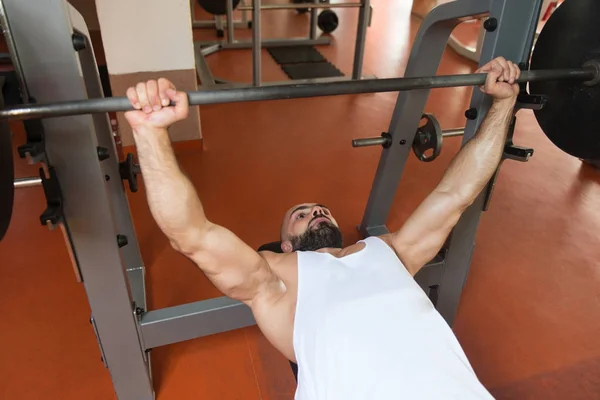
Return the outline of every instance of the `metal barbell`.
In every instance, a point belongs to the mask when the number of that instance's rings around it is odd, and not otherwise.
[[[280,85],[267,85],[255,87],[230,88],[187,92],[190,105],[202,105],[287,99],[385,92],[389,92],[467,86],[479,86],[485,83],[487,73],[444,75],[439,76],[374,79]],[[25,119],[48,118],[100,113],[129,111],[134,109],[127,97],[111,97],[42,104],[26,104],[0,109],[0,119]],[[594,81],[600,74],[599,65],[589,65],[579,68],[523,71],[516,83],[555,80]]]

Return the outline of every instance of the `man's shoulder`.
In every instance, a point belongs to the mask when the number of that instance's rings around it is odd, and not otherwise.
[[[382,234],[384,235],[373,236],[375,237],[386,243],[387,245],[392,246],[393,244],[393,233]]]
[[[289,253],[281,253],[275,252],[268,250],[262,250],[257,253],[271,266],[279,264],[283,262],[291,262],[297,259],[295,252]]]

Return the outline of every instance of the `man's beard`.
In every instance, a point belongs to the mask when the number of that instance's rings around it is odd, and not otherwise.
[[[319,223],[317,227],[311,228],[302,234],[297,236],[293,236],[289,239],[293,247],[293,251],[315,251],[324,248],[342,248],[343,241],[341,232],[337,226],[330,222],[324,221]]]

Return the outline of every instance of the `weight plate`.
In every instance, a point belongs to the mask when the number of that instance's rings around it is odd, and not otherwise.
[[[227,12],[227,5],[226,0],[198,0],[198,4],[206,11],[211,14],[216,15],[225,15]],[[239,4],[241,0],[233,0],[232,5],[232,9],[235,10]]]
[[[600,85],[587,86],[582,82],[566,80],[558,81],[529,82],[530,93],[534,95],[545,95],[548,101],[543,108],[534,112],[540,126],[548,138],[558,147],[567,153],[582,159],[600,159]],[[581,68],[586,61],[593,59],[600,59],[600,36],[598,28],[600,17],[600,0],[566,0],[554,12],[544,26],[537,40],[531,59],[531,70],[570,68]]]
[[[415,154],[420,161],[426,162],[430,162],[436,159],[439,155],[441,151],[443,138],[441,126],[435,117],[430,114],[423,114],[422,117],[425,121],[424,125],[419,126],[412,147]],[[429,150],[433,150],[430,155],[425,153]]]
[[[13,154],[11,133],[7,121],[4,120],[0,122],[0,241],[3,238],[9,226],[12,215],[13,204],[14,200],[14,173]]]
[[[330,33],[334,31],[338,27],[339,21],[336,13],[332,10],[324,10],[319,14],[318,19],[318,27],[325,33]]]

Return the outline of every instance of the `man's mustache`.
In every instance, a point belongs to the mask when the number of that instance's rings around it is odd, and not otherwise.
[[[331,219],[324,215],[318,215],[311,219],[310,223],[309,221],[309,226],[311,226],[314,220],[315,222],[315,220],[320,218],[324,218],[326,219],[331,223],[332,223]]]

